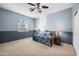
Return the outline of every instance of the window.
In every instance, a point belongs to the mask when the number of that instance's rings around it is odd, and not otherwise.
[[[17,20],[17,28],[18,32],[23,32],[28,31],[29,27],[29,21],[28,20],[24,20],[20,19],[22,20]]]

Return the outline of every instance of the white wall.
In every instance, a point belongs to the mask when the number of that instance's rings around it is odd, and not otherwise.
[[[74,21],[74,25],[73,32],[74,32],[73,35],[73,44],[75,48],[77,54],[79,57],[79,9],[78,12],[76,16],[74,16],[73,23]]]
[[[46,20],[46,15],[41,15],[39,19],[36,20],[36,26],[37,24],[36,29],[37,31],[38,29],[42,31],[44,31],[46,27],[46,23],[47,19]]]

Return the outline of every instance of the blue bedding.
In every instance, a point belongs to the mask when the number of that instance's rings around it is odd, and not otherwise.
[[[51,47],[52,45],[52,36],[50,34],[46,34],[46,32],[35,31],[33,35],[33,40],[41,43]]]

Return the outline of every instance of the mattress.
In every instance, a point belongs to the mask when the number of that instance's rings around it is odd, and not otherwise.
[[[72,46],[72,45],[64,43],[63,42],[60,46],[54,45],[51,47],[45,45],[37,42],[31,39],[33,38],[31,37],[27,38],[26,38],[14,41],[1,44],[0,45],[0,56],[75,56],[76,55],[75,50]]]

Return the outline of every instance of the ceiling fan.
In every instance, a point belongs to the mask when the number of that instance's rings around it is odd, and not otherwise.
[[[30,3],[26,3],[32,6],[34,6],[34,8],[31,8],[29,9],[31,12],[35,10],[36,8],[40,14],[41,12],[41,8],[46,9],[48,9],[48,6],[43,6],[39,5],[42,3],[34,3],[36,4]]]

